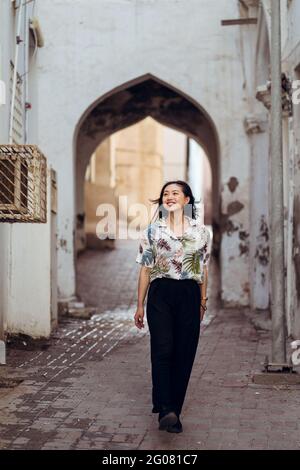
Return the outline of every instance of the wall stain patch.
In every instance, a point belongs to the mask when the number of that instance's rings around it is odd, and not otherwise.
[[[236,189],[239,183],[237,178],[235,177],[231,177],[228,182],[227,184],[230,191],[233,193]]]
[[[235,201],[228,204],[227,208],[227,212],[228,216],[231,216],[239,212],[244,208],[244,204],[238,201]]]
[[[293,214],[294,224],[293,228],[294,248],[294,263],[296,282],[295,281],[297,299],[300,304],[300,197],[298,194],[294,200],[294,209]]]
[[[262,215],[260,221],[259,234],[257,239],[258,241],[255,253],[255,257],[259,263],[263,266],[267,266],[269,264],[270,258],[269,236],[269,228],[264,215]]]

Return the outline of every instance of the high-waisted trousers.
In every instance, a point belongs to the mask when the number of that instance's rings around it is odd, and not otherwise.
[[[173,410],[179,415],[182,409],[199,340],[200,330],[200,308],[201,296],[199,284],[193,279],[178,280],[170,278],[156,278],[150,284],[148,292],[146,308],[147,320],[150,333],[151,362],[152,370],[152,399],[153,405],[152,412],[156,413],[166,410]]]

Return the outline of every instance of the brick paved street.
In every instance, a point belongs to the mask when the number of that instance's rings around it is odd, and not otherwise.
[[[209,287],[209,315],[202,324],[199,346],[182,415],[184,430],[182,434],[174,435],[157,429],[157,415],[151,413],[151,377],[149,339],[147,325],[144,331],[135,330],[132,320],[136,304],[137,279],[139,266],[135,262],[136,242],[119,242],[117,251],[100,253],[90,251],[80,257],[78,274],[79,278],[79,292],[86,303],[97,306],[97,313],[90,320],[64,319],[44,349],[32,350],[9,347],[8,364],[0,369],[2,376],[23,378],[22,382],[14,388],[0,388],[0,448],[5,449],[187,449],[300,449],[299,408],[300,403],[299,386],[271,386],[254,384],[251,379],[252,373],[259,370],[260,364],[270,351],[270,333],[255,329],[241,310],[223,310],[217,308],[217,300],[213,298],[216,287],[216,266],[211,264]]]

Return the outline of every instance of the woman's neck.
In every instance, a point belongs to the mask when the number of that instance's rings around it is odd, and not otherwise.
[[[176,211],[174,212],[170,212],[167,218],[168,223],[173,226],[183,226],[184,224],[184,212],[182,211]]]

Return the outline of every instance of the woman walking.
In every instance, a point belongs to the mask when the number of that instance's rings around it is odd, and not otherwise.
[[[206,293],[208,272],[207,267],[210,254],[210,231],[196,220],[195,200],[190,187],[186,182],[178,180],[165,183],[157,200],[152,201],[158,204],[158,219],[151,223],[141,232],[139,250],[136,261],[141,264],[138,285],[138,305],[134,318],[136,327],[140,329],[144,327],[144,301],[148,290],[146,310],[150,336],[152,375],[152,413],[159,413],[159,429],[179,434],[183,430],[180,416],[198,344],[201,322],[205,313],[207,297]]]

